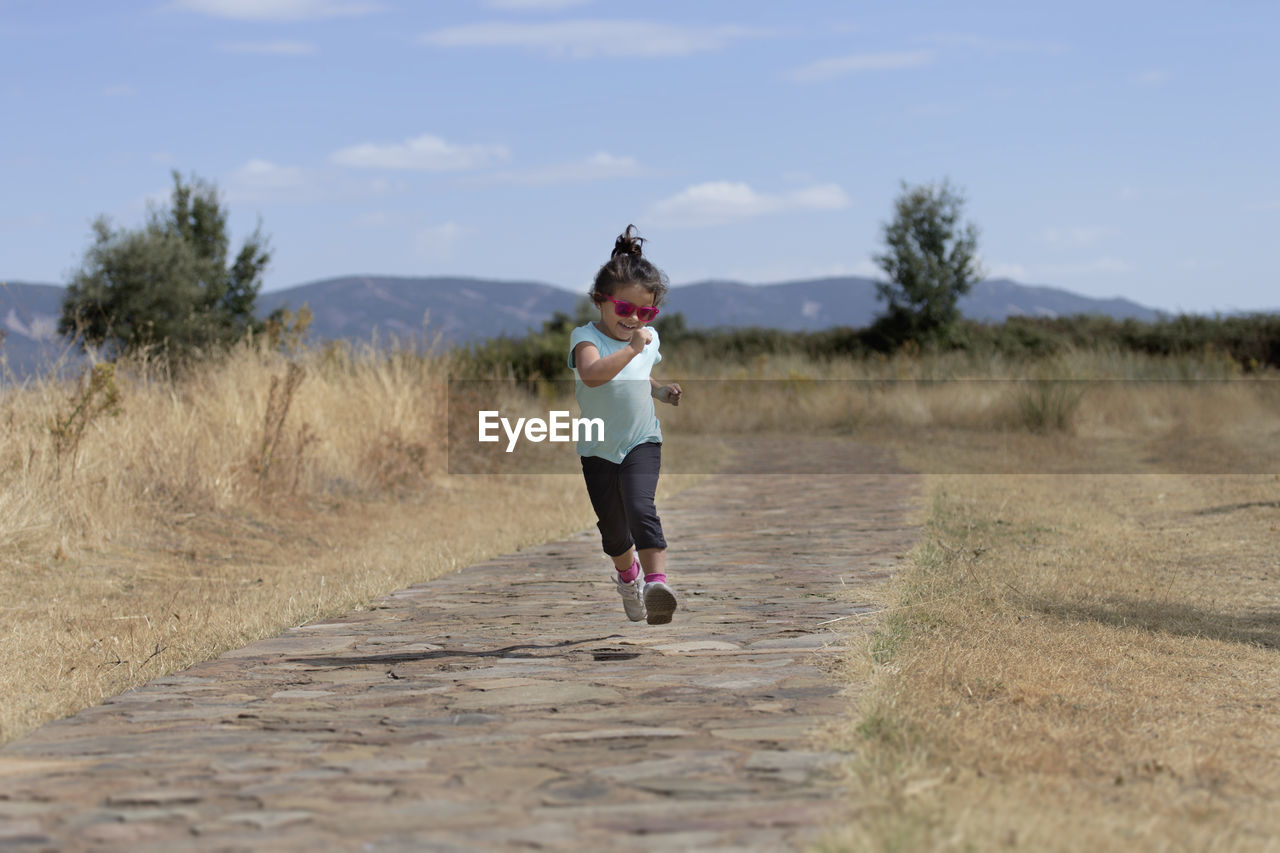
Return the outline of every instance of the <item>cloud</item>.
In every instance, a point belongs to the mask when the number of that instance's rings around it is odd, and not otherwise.
[[[617,156],[602,151],[580,161],[549,165],[545,167],[519,172],[504,172],[488,176],[485,180],[501,183],[532,186],[580,183],[640,175],[643,171],[635,158],[628,156]]]
[[[9,230],[42,228],[49,224],[50,219],[47,213],[30,213],[21,215],[0,217],[0,230]]]
[[[1022,264],[1007,262],[994,262],[988,265],[985,261],[979,259],[980,267],[985,273],[985,279],[1008,279],[1021,282],[1028,282],[1030,274],[1027,268]]]
[[[554,11],[574,6],[583,5],[593,0],[487,0],[486,5],[493,8],[515,11]]]
[[[1035,269],[1036,274],[1042,279],[1049,280],[1072,276],[1123,273],[1131,272],[1135,269],[1132,264],[1122,259],[1107,256],[1074,264],[1054,265],[1038,265]]]
[[[634,20],[572,20],[546,23],[483,23],[447,28],[424,34],[419,38],[423,43],[441,47],[518,47],[553,56],[579,59],[603,56],[617,57],[624,56],[639,57],[676,56],[721,50],[734,40],[763,35],[762,31],[733,26],[724,26],[700,29]]]
[[[312,198],[318,190],[315,180],[302,168],[279,165],[264,159],[255,158],[248,161],[230,174],[227,184],[228,201],[261,203],[266,201],[303,200]]]
[[[1011,39],[1003,39],[964,33],[940,33],[923,36],[914,40],[919,43],[939,45],[945,47],[957,47],[973,49],[988,53],[1029,53],[1050,55],[1063,53],[1068,50],[1067,46],[1060,43]]]
[[[280,41],[226,43],[218,46],[222,52],[268,55],[293,56],[301,56],[315,54],[317,50],[314,44],[304,42],[280,40]]]
[[[174,0],[175,7],[216,17],[244,20],[306,20],[326,18],[359,16],[378,11],[383,8],[381,3],[358,0]]]
[[[782,193],[759,193],[744,182],[708,182],[692,186],[653,205],[648,217],[660,225],[679,227],[701,227],[725,224],[766,215],[805,210],[838,210],[847,206],[850,200],[842,188],[834,184],[822,184]]]
[[[232,173],[231,179],[237,184],[268,189],[292,189],[305,185],[304,171],[296,167],[281,166],[262,159],[252,159]]]
[[[330,161],[338,165],[359,168],[373,168],[427,171],[460,171],[484,167],[497,162],[505,162],[510,156],[508,149],[501,145],[455,145],[429,133],[399,143],[385,144],[365,143],[341,149],[330,155]]]
[[[368,211],[358,214],[351,219],[350,223],[353,227],[369,229],[384,229],[397,224],[398,217],[394,214],[384,211],[383,210]]]
[[[865,53],[820,60],[786,72],[785,77],[796,82],[816,82],[850,74],[872,71],[898,70],[922,67],[931,64],[936,56],[932,50],[909,51]]]
[[[446,222],[436,225],[427,226],[419,229],[414,236],[414,249],[422,257],[433,259],[446,258],[450,256],[455,245],[466,234],[466,229],[452,222]]]
[[[1065,227],[1051,226],[1042,230],[1042,239],[1049,245],[1060,248],[1084,248],[1096,245],[1108,234],[1108,229],[1096,226],[1069,226]]]
[[[381,177],[352,179],[349,174],[332,169],[310,169],[277,164],[265,159],[253,158],[230,173],[226,182],[228,200],[233,202],[264,203],[291,203],[346,202],[384,197],[407,191],[408,187],[404,181]]]
[[[1131,78],[1131,82],[1136,85],[1150,87],[1160,86],[1166,83],[1173,77],[1169,71],[1160,69],[1149,69],[1136,74]]]

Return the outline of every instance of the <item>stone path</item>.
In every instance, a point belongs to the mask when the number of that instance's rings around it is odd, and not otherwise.
[[[847,817],[849,808],[836,771],[847,756],[822,751],[817,734],[848,715],[847,685],[827,674],[850,637],[848,616],[866,608],[843,583],[882,579],[913,543],[917,481],[870,448],[835,440],[792,443],[755,439],[743,458],[815,473],[720,475],[660,506],[671,547],[670,569],[682,606],[668,627],[626,622],[593,531],[499,558],[381,598],[371,610],[289,631],[121,695],[0,749],[0,849],[258,850],[693,849],[794,849],[818,837],[825,822]]]

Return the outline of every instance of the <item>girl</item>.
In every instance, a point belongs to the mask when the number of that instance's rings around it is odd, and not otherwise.
[[[599,320],[574,329],[571,336],[569,362],[575,376],[575,394],[583,418],[600,418],[604,424],[603,435],[587,435],[576,443],[590,499],[596,513],[604,551],[612,559],[617,572],[614,580],[629,619],[654,624],[670,623],[678,602],[665,578],[666,543],[654,502],[659,471],[662,436],[652,399],[678,406],[682,391],[677,383],[663,385],[650,377],[652,366],[661,360],[658,334],[645,325],[658,314],[657,305],[669,290],[666,276],[641,255],[643,239],[633,234],[632,224],[617,239],[610,260],[600,268],[589,295],[599,312]]]

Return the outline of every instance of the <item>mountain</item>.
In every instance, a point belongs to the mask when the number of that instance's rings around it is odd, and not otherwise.
[[[1051,287],[1022,285],[1007,279],[993,279],[976,283],[969,293],[958,301],[958,306],[965,317],[982,322],[1001,322],[1011,316],[1040,316],[1051,317],[1084,314],[1106,315],[1118,319],[1134,319],[1144,322],[1153,322],[1165,315],[1160,312],[1123,298],[1098,299]]]
[[[312,333],[323,339],[369,339],[376,329],[380,337],[439,339],[448,344],[501,336],[523,336],[529,329],[538,329],[556,311],[572,312],[577,297],[566,290],[541,283],[497,281],[465,278],[406,278],[369,276],[337,278],[259,295],[258,306],[262,317],[283,306],[295,311],[305,304],[313,311]]]
[[[367,338],[376,327],[380,334],[410,337],[425,334],[451,344],[503,335],[518,336],[541,325],[555,310],[571,314],[583,294],[532,282],[507,282],[454,278],[347,277],[263,294],[258,301],[263,312],[307,304],[314,314],[312,330],[320,338]],[[841,277],[753,286],[732,281],[707,281],[673,287],[662,308],[667,313],[681,312],[691,328],[761,326],[797,331],[870,324],[880,309],[872,279]],[[972,319],[997,322],[1014,315],[1049,316],[1088,313],[1152,321],[1160,315],[1157,311],[1124,299],[1099,300],[1048,287],[1030,287],[1006,280],[980,281],[959,303],[962,312]]]
[[[683,313],[690,327],[738,326],[757,325],[796,331],[824,329],[833,326],[868,326],[884,306],[876,298],[876,281],[867,278],[839,277],[756,286],[732,282],[709,281],[673,288],[665,308]],[[1114,317],[1154,321],[1160,313],[1124,299],[1099,300],[1048,287],[1032,287],[1002,279],[979,282],[957,303],[962,313],[970,319],[997,323],[1011,316],[1060,316],[1076,314],[1104,314]]]
[[[79,364],[80,359],[57,333],[64,288],[56,285],[0,282],[0,383],[4,380],[6,373],[21,378],[46,370],[48,365],[60,362]]]
[[[583,294],[537,282],[448,277],[345,276],[260,294],[258,304],[261,317],[280,307],[295,310],[305,304],[313,311],[312,336],[318,339],[369,340],[373,337],[423,340],[451,345],[504,335],[516,337],[537,329],[557,311],[572,315]],[[662,308],[665,313],[681,312],[691,328],[762,326],[797,331],[869,324],[880,309],[873,279],[840,276],[759,286],[727,281],[706,281],[673,287]],[[12,375],[26,376],[66,353],[66,345],[55,332],[64,288],[53,285],[12,283],[0,285],[0,328],[5,334],[0,353]],[[1096,299],[1053,288],[1022,285],[1007,279],[980,281],[958,304],[965,317],[996,323],[1014,315],[1047,316],[1094,314],[1151,321],[1161,316],[1155,310],[1124,299]]]

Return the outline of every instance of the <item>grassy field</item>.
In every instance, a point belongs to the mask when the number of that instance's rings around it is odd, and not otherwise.
[[[1222,356],[1152,359],[1115,352],[1073,352],[1031,365],[951,356],[816,362],[789,356],[694,364],[668,376],[699,384],[678,410],[661,410],[672,453],[664,460],[663,497],[715,467],[717,442],[735,434],[800,428],[889,446],[928,479],[927,531],[911,566],[882,591],[884,608],[849,667],[857,703],[841,740],[860,756],[851,774],[856,810],[832,848],[903,849],[1142,847],[1149,849],[1264,848],[1280,827],[1269,806],[1280,793],[1279,615],[1272,591],[1280,571],[1280,382],[1270,373],[1241,374]],[[72,384],[51,382],[0,391],[0,582],[6,590],[0,646],[0,742],[126,688],[308,620],[362,606],[380,594],[499,553],[590,526],[594,520],[579,478],[556,475],[451,476],[446,465],[446,359],[332,349],[282,355],[246,347],[225,360],[172,379],[145,364],[122,364]],[[567,400],[526,399],[532,411]]]
[[[578,476],[450,476],[446,463],[445,423],[447,359],[333,349],[282,354],[247,347],[176,379],[143,362],[106,366],[77,383],[47,382],[0,388],[0,589],[0,696],[0,743],[145,681],[311,620],[365,606],[373,597],[492,556],[593,526],[594,516]],[[691,477],[664,476],[661,496],[680,489]]]
[[[831,836],[830,849],[903,850],[1033,849],[1264,850],[1280,847],[1280,607],[1280,407],[1275,376],[1250,381],[1089,385],[1062,429],[995,433],[934,426],[925,434],[884,436],[907,464],[927,473],[928,502],[925,535],[910,566],[886,589],[875,629],[850,664],[861,698],[839,741],[859,755],[853,770],[855,810],[846,829]],[[1168,368],[1152,363],[1142,374]]]

